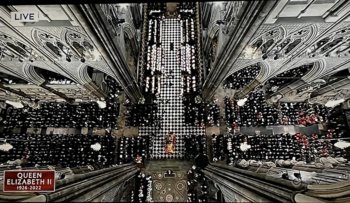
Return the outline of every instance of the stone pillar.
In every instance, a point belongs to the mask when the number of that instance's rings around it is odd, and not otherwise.
[[[253,81],[246,86],[241,90],[235,94],[235,98],[237,99],[241,99],[243,98],[256,88],[257,86],[261,85],[261,82],[256,79],[253,80]]]
[[[74,5],[68,5],[72,13],[80,24],[82,28],[84,28],[95,44],[100,45],[98,48],[100,51],[106,62],[117,79],[120,85],[123,89],[126,95],[130,98],[131,102],[138,102],[142,98],[142,94],[137,82],[133,76],[125,58],[118,44],[118,37],[114,35],[113,28],[101,8],[98,4],[83,4],[78,7]]]
[[[40,85],[39,86],[58,96],[64,99],[69,103],[75,102],[74,101],[74,99],[68,97],[63,93],[56,90],[52,88],[47,86],[46,83],[46,82]]]
[[[136,3],[132,3],[130,6],[131,14],[132,12],[133,22],[136,29],[139,29],[142,24],[142,10],[141,12],[140,4]]]
[[[4,90],[20,96],[26,98],[31,99],[31,97],[25,93],[21,91],[16,90],[5,86],[4,85],[3,83],[0,83],[0,89],[3,89]]]
[[[213,96],[215,91],[225,78],[230,70],[232,65],[237,59],[245,47],[259,28],[275,5],[277,5],[275,1],[249,1],[241,2],[237,1],[233,3],[238,5],[232,5],[237,11],[232,11],[231,15],[238,15],[230,24],[226,26],[228,30],[226,31],[228,40],[225,44],[226,44],[221,50],[213,66],[212,71],[208,75],[204,83],[203,90],[203,98],[209,99]]]
[[[254,172],[225,165],[217,164],[209,164],[203,171],[204,175],[215,183],[222,192],[223,195],[226,202],[293,202],[294,195],[299,192],[305,189],[305,185],[301,184],[298,185],[294,184],[294,185],[289,181],[281,179],[271,177],[264,174],[258,174]]]
[[[282,88],[272,95],[280,94],[281,95],[285,95],[290,92],[306,84],[308,84],[303,80],[301,79],[297,81],[290,84],[286,84],[285,87]]]
[[[331,91],[333,91],[337,89],[341,89],[341,87],[345,86],[350,84],[350,78],[345,78],[345,79],[338,81],[334,83],[328,85],[319,89],[316,91],[315,91],[311,94],[311,98],[313,98],[327,93]]]
[[[208,28],[209,21],[210,21],[212,6],[213,6],[213,2],[201,2],[202,10],[201,8],[202,14],[201,12],[202,18],[202,25],[204,29],[207,28]]]
[[[107,94],[101,90],[101,89],[97,87],[95,83],[92,80],[91,82],[84,84],[83,87],[88,90],[94,95],[100,98],[106,98],[107,96]]]
[[[110,201],[108,202],[120,201],[120,199],[115,199],[116,198],[120,198],[117,193],[121,193],[124,191],[112,191],[118,188],[122,190],[130,189],[130,187],[126,187],[126,184],[133,181],[132,180],[138,172],[136,165],[132,164],[124,164],[126,165],[121,165],[98,170],[84,173],[80,174],[75,174],[67,178],[60,180],[56,180],[56,190],[55,192],[39,195],[32,193],[24,202],[60,202],[64,201],[75,202],[90,202],[94,200],[98,201],[102,199],[103,195],[109,194],[115,192],[114,199],[110,199],[106,199]],[[1,200],[9,200],[10,197],[7,197],[5,192],[0,199]]]

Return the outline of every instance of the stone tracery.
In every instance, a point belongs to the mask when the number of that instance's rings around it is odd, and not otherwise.
[[[350,27],[346,27],[346,28],[341,29],[334,32],[329,35],[322,38],[309,48],[307,49],[306,54],[310,57],[315,57],[319,55],[323,55],[327,57],[341,57],[348,56],[350,52],[349,53],[350,46],[349,42],[350,32]]]
[[[29,46],[21,42],[7,34],[0,32],[0,60],[11,60],[16,59],[20,61],[21,62],[25,61],[29,61],[31,62],[35,60],[38,60],[39,58],[38,54]]]

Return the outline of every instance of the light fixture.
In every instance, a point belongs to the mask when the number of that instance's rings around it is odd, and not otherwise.
[[[106,102],[104,101],[97,101],[97,103],[99,107],[99,108],[103,109],[106,108]]]
[[[338,148],[343,149],[350,147],[350,143],[342,140],[340,140],[333,145]]]
[[[250,45],[246,46],[246,47],[243,52],[243,58],[246,59],[255,59],[259,58],[262,54],[261,50],[259,49],[257,49],[253,47]]]
[[[101,147],[101,144],[100,143],[96,143],[90,146],[92,150],[93,149],[95,151],[100,151]]]
[[[14,147],[10,144],[6,142],[6,139],[2,140],[0,140],[1,141],[0,146],[0,151],[4,151],[7,152],[13,148]]]
[[[327,107],[331,107],[332,108],[344,102],[346,100],[344,99],[341,99],[337,100],[332,100],[328,101],[325,105]]]
[[[244,142],[240,144],[240,147],[241,151],[246,151],[251,148],[251,145],[248,145],[247,142]]]
[[[243,106],[247,100],[247,98],[243,98],[243,99],[238,100],[237,105],[239,106]]]
[[[22,108],[25,106],[20,102],[15,102],[7,100],[4,102],[12,106],[17,109]]]

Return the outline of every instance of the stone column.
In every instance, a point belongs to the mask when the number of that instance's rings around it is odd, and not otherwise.
[[[72,13],[80,24],[85,30],[89,35],[95,44],[99,45],[99,49],[106,62],[117,79],[120,85],[123,89],[126,95],[130,98],[131,102],[138,102],[142,95],[139,87],[129,68],[126,60],[117,42],[117,36],[114,36],[113,28],[99,5],[83,4],[79,6],[69,5]]]
[[[0,83],[0,89],[3,89],[4,90],[20,96],[28,99],[31,99],[31,97],[25,93],[21,91],[16,90],[5,86],[4,85],[3,83]]]
[[[64,201],[75,202],[90,202],[94,200],[100,200],[102,196],[108,193],[112,190],[118,188],[127,189],[129,188],[124,185],[134,178],[138,171],[136,165],[132,164],[124,164],[126,165],[121,165],[98,170],[84,173],[82,174],[75,174],[67,178],[60,180],[56,180],[56,191],[51,193],[43,194],[39,195],[33,194],[23,201],[27,202],[60,202]],[[10,197],[7,197],[5,193],[0,199],[1,200],[9,200]],[[118,201],[121,199],[109,199],[109,201]]]
[[[256,79],[253,80],[253,81],[246,86],[241,90],[235,94],[235,98],[237,99],[241,99],[243,98],[258,86],[261,85],[261,82]]]
[[[203,28],[208,28],[209,21],[210,21],[212,6],[213,6],[213,2],[201,2],[201,4],[202,10],[201,8],[202,14],[201,12],[202,18],[202,24]]]
[[[203,98],[209,99],[213,96],[215,91],[218,87],[223,81],[230,70],[232,66],[248,43],[264,21],[270,12],[274,7],[277,3],[274,1],[257,1],[241,2],[237,1],[231,3],[235,4],[231,6],[235,8],[236,12],[229,15],[233,16],[236,15],[236,18],[232,19],[229,19],[230,21],[229,25],[224,26],[228,29],[224,32],[228,33],[226,39],[228,40],[225,44],[218,56],[213,66],[212,71],[208,75],[204,83],[203,90]]]
[[[73,103],[74,101],[74,99],[68,97],[63,93],[56,90],[46,85],[47,84],[46,82],[40,85],[39,86],[58,96],[64,99],[69,103]]]
[[[132,12],[133,22],[136,29],[139,29],[142,24],[142,10],[141,12],[140,4],[136,3],[132,3],[130,6],[131,14]]]
[[[295,194],[304,190],[306,185],[300,184],[294,184],[290,181],[285,180],[268,176],[264,174],[259,174],[254,172],[225,165],[213,163],[206,167],[203,171],[204,175],[215,183],[222,192],[226,202],[292,202]]]
[[[327,93],[331,91],[333,91],[337,89],[341,89],[341,87],[346,86],[350,84],[350,78],[345,78],[345,79],[338,81],[334,83],[328,85],[319,89],[316,91],[315,91],[311,94],[311,98],[313,98]]]
[[[299,88],[300,87],[301,87],[306,84],[308,83],[301,79],[297,81],[290,84],[286,84],[286,86],[282,88],[275,93],[270,96],[273,96],[278,94],[282,95],[285,95],[290,92]]]

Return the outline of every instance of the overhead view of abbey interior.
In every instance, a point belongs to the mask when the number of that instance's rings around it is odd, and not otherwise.
[[[0,5],[0,201],[9,202],[240,202],[347,203],[350,199],[350,0],[258,0],[256,1],[146,2],[55,4]]]

